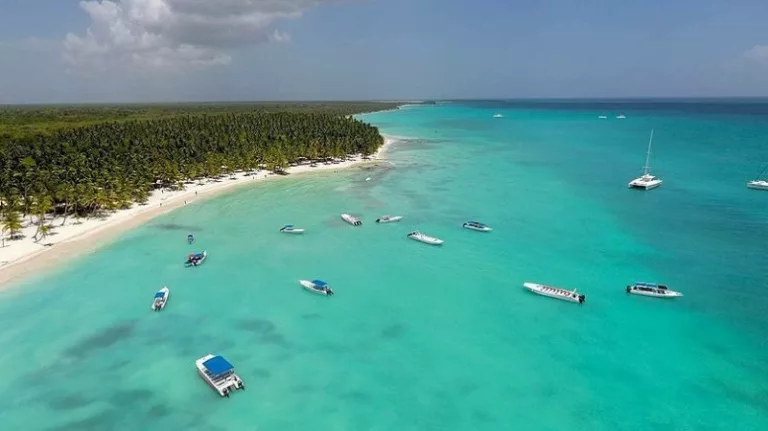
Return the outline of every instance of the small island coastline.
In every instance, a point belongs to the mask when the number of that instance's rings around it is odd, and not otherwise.
[[[124,232],[142,225],[154,218],[189,204],[207,199],[236,189],[247,184],[260,184],[264,180],[283,177],[268,171],[263,170],[256,172],[238,172],[222,179],[206,178],[197,180],[180,190],[159,190],[152,192],[144,205],[134,203],[130,208],[112,212],[101,218],[82,219],[78,222],[73,217],[63,225],[56,222],[53,234],[44,242],[35,242],[34,237],[37,224],[34,220],[20,232],[23,238],[11,241],[6,238],[4,247],[0,247],[0,290],[6,289],[12,282],[54,267],[71,260],[71,256],[92,252]],[[359,154],[349,156],[345,159],[331,163],[307,163],[290,166],[283,171],[287,174],[292,175],[334,171],[373,164],[381,163],[385,152],[395,139],[390,136],[384,136],[384,144],[370,157],[365,158]]]

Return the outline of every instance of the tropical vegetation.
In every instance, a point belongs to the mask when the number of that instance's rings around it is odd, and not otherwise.
[[[41,111],[19,108],[0,110],[0,210],[2,230],[16,237],[26,216],[37,224],[36,241],[44,238],[51,232],[50,215],[61,216],[63,225],[68,217],[88,217],[146,201],[151,191],[160,187],[181,188],[185,182],[231,174],[237,171],[252,171],[264,169],[280,173],[293,163],[343,158],[351,154],[371,155],[384,143],[377,128],[351,117],[355,113],[393,107],[385,104],[356,104],[276,105],[233,105],[192,107],[183,105],[175,110],[169,107],[103,108],[47,108]],[[66,126],[71,118],[79,118],[71,128]]]

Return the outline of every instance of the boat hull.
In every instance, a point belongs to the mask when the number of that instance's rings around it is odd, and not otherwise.
[[[491,232],[493,229],[487,226],[481,227],[465,224],[464,223],[463,227],[470,230],[481,232]]]
[[[669,299],[682,297],[684,295],[682,293],[666,289],[662,292],[663,291],[655,291],[639,289],[635,288],[635,286],[627,286],[626,291],[629,295],[630,294],[649,297]]]
[[[585,296],[577,293],[574,291],[569,291],[564,289],[552,287],[536,283],[526,282],[522,285],[529,291],[539,295],[562,300],[568,302],[580,304],[585,301]]]
[[[651,190],[656,188],[662,185],[663,181],[645,182],[639,182],[633,181],[628,184],[628,188],[634,189],[647,190]]]
[[[207,251],[203,251],[201,259],[193,263],[194,262],[187,261],[185,264],[186,267],[193,267],[202,265],[207,258]]]
[[[228,397],[229,394],[239,389],[245,389],[241,379],[234,372],[223,378],[215,381],[207,374],[203,363],[209,359],[215,357],[211,353],[205,356],[196,360],[196,366],[198,373],[205,383],[215,391],[222,397]]]
[[[318,289],[316,285],[310,281],[306,280],[299,280],[300,285],[306,290],[316,294],[325,296],[329,296],[329,292],[323,289]]]
[[[397,222],[401,220],[403,216],[391,216],[393,217],[386,218],[382,217],[377,219],[375,223],[388,223]]]
[[[155,304],[155,300],[150,308],[154,311],[160,311],[164,309],[168,301],[170,292],[169,292],[169,288],[165,287],[161,289],[157,292],[163,292],[162,302],[158,305]]]
[[[281,230],[282,233],[293,234],[300,234],[304,233],[305,230],[303,229],[292,229],[290,230],[285,229]]]
[[[442,245],[445,242],[442,240],[437,238],[426,236],[420,236],[408,235],[408,239],[409,238],[416,241],[424,243],[429,245],[438,246]]]
[[[362,222],[357,218],[349,214],[341,214],[341,218],[346,222],[354,226],[361,226]]]
[[[768,191],[768,182],[764,181],[760,182],[748,182],[746,187],[752,189],[757,190],[761,190]]]

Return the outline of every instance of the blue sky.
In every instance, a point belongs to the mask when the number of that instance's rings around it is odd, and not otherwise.
[[[48,0],[2,0],[0,16],[0,103],[188,101],[207,100],[348,99],[497,98],[532,97],[655,97],[768,96],[768,1],[682,0],[605,1],[545,0],[538,1],[464,0],[123,0],[104,1]]]

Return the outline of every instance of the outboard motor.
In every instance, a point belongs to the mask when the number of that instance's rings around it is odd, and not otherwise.
[[[631,289],[631,286],[627,285],[626,288],[626,292],[629,293],[630,293]]]
[[[579,303],[582,304],[585,302],[585,295],[579,295]]]
[[[380,223],[380,218],[377,218],[376,221],[376,223]]]

